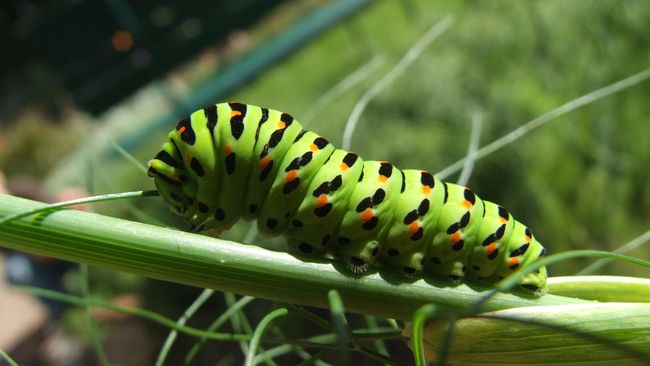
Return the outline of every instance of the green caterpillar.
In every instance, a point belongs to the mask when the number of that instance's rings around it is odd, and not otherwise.
[[[463,276],[495,282],[545,255],[545,250],[528,228],[516,220],[503,207],[479,198],[469,188],[440,181],[427,171],[399,169],[385,161],[364,161],[354,153],[334,148],[325,138],[306,130],[290,114],[240,103],[220,103],[197,111],[179,122],[160,152],[149,163],[148,175],[154,178],[157,189],[174,210],[188,220],[196,231],[209,231],[217,235],[242,218],[248,220],[257,219],[260,232],[270,236],[285,235],[290,253],[303,256],[323,256],[330,254],[347,265],[355,272],[363,272],[371,266],[381,265],[400,269],[411,276],[423,271],[459,278]],[[546,268],[541,269],[524,277],[519,285],[541,294],[546,289]]]

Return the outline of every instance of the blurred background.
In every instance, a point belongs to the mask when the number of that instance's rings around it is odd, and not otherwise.
[[[47,202],[94,194],[153,189],[153,183],[118,151],[118,145],[143,165],[154,155],[177,120],[210,103],[234,100],[289,112],[308,127],[340,147],[346,121],[358,100],[396,65],[408,49],[433,25],[451,13],[455,21],[409,68],[368,104],[353,135],[351,149],[368,159],[389,160],[401,168],[422,168],[436,173],[466,155],[474,115],[482,119],[481,146],[568,101],[650,67],[650,3],[640,0],[533,1],[387,0],[252,0],[230,1],[25,0],[0,3],[0,137],[0,190]],[[477,162],[468,185],[483,198],[500,203],[529,226],[551,253],[574,249],[615,249],[650,229],[650,82],[645,82],[559,118]],[[97,363],[81,310],[50,301],[40,302],[0,285],[0,347],[24,365],[51,364],[69,365]],[[201,290],[94,268],[90,272],[90,293],[115,303],[144,307],[177,319]],[[93,312],[109,361],[122,365],[149,365],[156,359],[168,330],[144,321],[98,310]],[[81,285],[77,265],[5,251],[0,256],[6,280],[78,294]],[[160,225],[187,228],[158,198],[97,204],[83,209]],[[236,342],[209,343],[192,364],[239,365],[244,357]],[[229,305],[229,298],[218,294],[191,322],[198,327],[209,323]],[[194,339],[180,336],[167,361],[180,365]],[[591,262],[587,259],[550,267],[551,275],[572,275]],[[650,273],[622,263],[604,267],[600,273],[645,276]],[[246,308],[253,325],[274,305],[258,299]],[[278,325],[287,335],[310,335],[310,324],[295,322]],[[409,350],[398,342],[392,342],[390,356],[410,362]],[[251,226],[241,222],[225,237],[241,241]],[[646,245],[628,254],[648,259],[650,252]],[[282,243],[254,238],[254,243],[280,249]],[[297,363],[297,355],[287,355],[279,364]],[[377,364],[361,358],[359,364]]]

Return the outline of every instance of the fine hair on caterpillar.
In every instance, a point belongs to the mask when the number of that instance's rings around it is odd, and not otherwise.
[[[179,121],[160,151],[149,163],[148,171],[161,195],[174,211],[186,218],[196,230],[219,234],[241,219],[257,219],[260,232],[269,236],[285,235],[290,254],[320,257],[331,255],[357,273],[379,265],[400,270],[410,277],[425,272],[457,278],[466,278],[496,282],[544,256],[546,251],[527,227],[515,219],[505,208],[480,198],[470,188],[441,181],[427,171],[410,169],[401,170],[386,161],[365,161],[357,154],[336,148],[324,138],[313,132],[304,130],[298,121],[287,113],[245,104],[231,102],[208,106]],[[546,287],[546,269],[543,267],[520,280],[521,286],[536,293],[542,293]]]

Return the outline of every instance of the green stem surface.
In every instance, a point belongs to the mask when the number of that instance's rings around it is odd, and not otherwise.
[[[386,271],[359,276],[352,276],[337,265],[324,260],[305,262],[286,253],[269,251],[262,248],[190,233],[75,210],[65,209],[23,218],[0,225],[0,246],[33,253],[189,285],[297,304],[328,308],[328,290],[337,289],[348,311],[407,320],[416,309],[429,302],[454,308],[464,308],[474,303],[487,293],[489,287],[464,284],[455,285],[440,279],[408,279],[399,274]],[[485,303],[482,310],[491,311],[516,307],[586,303],[586,300],[550,295],[538,297],[523,294],[498,294]],[[0,194],[0,218],[44,206],[45,204]]]

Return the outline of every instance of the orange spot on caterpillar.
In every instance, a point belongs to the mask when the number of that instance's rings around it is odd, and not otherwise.
[[[414,221],[408,226],[408,230],[409,234],[414,234],[420,227],[420,226],[417,220],[415,221]]]
[[[260,166],[261,170],[263,170],[268,166],[272,159],[268,156],[267,156],[260,160]]]
[[[232,149],[231,145],[230,144],[226,144],[225,149],[225,154],[228,155],[231,153]]]
[[[328,196],[325,194],[321,194],[316,200],[316,207],[321,207],[325,205],[328,201]]]
[[[463,204],[468,210],[472,208],[473,206],[473,205],[470,201],[466,200],[464,200]]]
[[[317,152],[316,151],[320,150],[318,146],[312,143],[310,146],[310,150],[313,152]]]
[[[451,236],[450,241],[455,244],[456,243],[460,241],[462,239],[460,231],[455,231]]]
[[[282,129],[286,128],[286,123],[282,121],[278,121],[277,123],[277,127],[278,129]]]
[[[510,266],[515,265],[519,263],[519,261],[517,257],[512,257],[514,258],[509,258],[508,261],[508,265]]]
[[[293,180],[297,177],[297,173],[296,170],[292,170],[288,172],[285,179],[288,182]]]
[[[232,110],[230,113],[230,117],[239,116],[243,115],[242,114],[241,111],[236,110]]]
[[[178,129],[178,133],[181,134],[185,132],[186,128],[187,127],[183,126]]]
[[[343,163],[340,163],[339,167],[341,171],[346,171],[350,168],[349,167],[346,163],[342,162]]]
[[[486,249],[486,252],[488,255],[494,252],[497,248],[497,247],[496,243],[491,243],[493,244],[488,245]]]
[[[431,188],[429,186],[425,185],[422,186],[422,191],[423,195],[429,195],[429,194],[431,190]]]
[[[369,208],[368,208],[362,212],[361,215],[361,220],[364,222],[366,222],[370,220],[373,216],[373,210]]]
[[[188,155],[185,156],[186,163],[189,164],[193,158],[193,156],[188,154]]]
[[[508,219],[500,217],[499,218],[499,222],[502,224],[504,224],[508,222]]]
[[[387,177],[383,175],[379,175],[378,177],[378,181],[383,184],[384,184],[388,181],[388,177]]]

